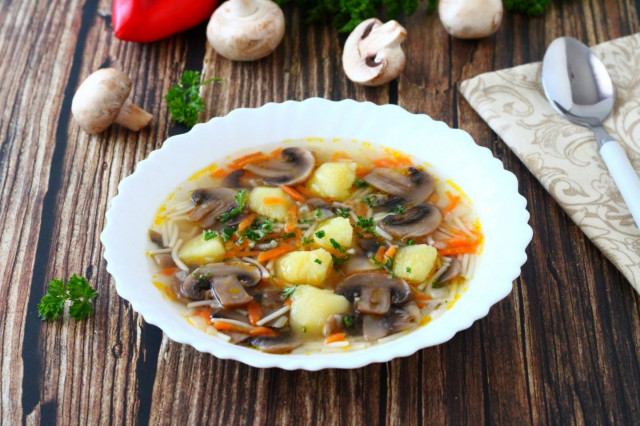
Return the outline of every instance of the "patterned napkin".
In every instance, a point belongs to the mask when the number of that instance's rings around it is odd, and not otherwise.
[[[598,146],[590,130],[571,123],[554,111],[547,101],[540,83],[541,63],[533,63],[495,72],[486,73],[462,82],[459,90],[470,104],[537,178],[578,226],[622,273],[640,294],[640,232],[598,152]],[[622,144],[636,171],[640,171],[640,33],[595,46],[593,49],[603,62],[611,75],[615,88],[616,102],[614,111],[604,124],[605,129]]]

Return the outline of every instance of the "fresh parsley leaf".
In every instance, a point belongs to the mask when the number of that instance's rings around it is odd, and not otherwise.
[[[357,216],[358,220],[354,223],[357,227],[361,228],[365,233],[368,233],[376,236],[375,225],[373,218],[368,219],[361,216]]]
[[[338,257],[332,254],[331,255],[333,262],[333,266],[336,271],[340,270],[345,263],[349,260],[351,256],[347,255],[343,257]]]
[[[396,205],[392,210],[392,212],[397,214],[402,215],[405,213],[405,207],[401,205]]]
[[[317,218],[321,218],[323,216],[323,212],[319,209],[316,209],[315,215]]]
[[[315,235],[316,237],[321,239],[324,238],[325,234],[326,234],[324,230],[321,230],[315,233]]]
[[[292,238],[296,237],[297,234],[294,232],[290,232],[292,233],[287,233],[279,237],[278,236],[278,240],[283,240]]]
[[[308,218],[306,219],[300,219],[299,218],[298,223],[303,224],[309,224],[314,222],[316,220],[312,218]]]
[[[305,326],[302,327],[302,332],[305,333],[307,333],[307,327]]]
[[[354,322],[353,318],[349,316],[343,316],[342,319],[343,323],[347,328],[352,326]]]
[[[70,316],[77,320],[83,319],[93,313],[94,309],[91,301],[97,297],[97,292],[90,286],[85,278],[75,274],[65,283],[63,280],[57,279],[52,280],[49,285],[47,291],[38,307],[39,317],[43,320],[54,320],[63,314],[64,304],[68,299],[71,303],[69,310]]]
[[[235,217],[243,210],[246,202],[247,196],[247,191],[243,189],[236,192],[235,198],[238,205],[230,211],[226,213],[220,214],[219,218],[222,222],[226,222]]]
[[[226,227],[221,230],[221,235],[223,242],[227,242],[231,239],[237,228],[237,226],[233,226],[231,227]]]
[[[314,242],[314,238],[313,237],[309,237],[309,238],[303,236],[302,239],[302,245],[306,245]]]
[[[330,238],[330,240],[329,240],[333,248],[337,250],[341,253],[343,253],[346,251],[342,247],[334,238]]]
[[[369,185],[364,180],[360,178],[356,178],[354,184],[356,188],[361,188],[366,187]]]
[[[392,278],[396,278],[396,276],[394,272],[393,271],[394,259],[392,258],[388,258],[385,262],[381,262],[377,260],[376,260],[374,255],[373,254],[370,258],[373,263],[379,267],[379,269],[383,269],[387,271],[391,276]]]
[[[361,199],[361,203],[365,204],[372,208],[377,207],[378,200],[378,196],[374,194],[367,197],[365,197]]]
[[[349,216],[350,208],[337,208],[336,210],[336,214],[344,218],[350,217]]]
[[[414,240],[412,239],[410,239],[406,241],[407,245],[409,245],[410,246],[415,244]]]
[[[411,267],[406,267],[406,271],[407,273],[411,273],[412,270]]]
[[[285,288],[282,292],[281,298],[284,299],[290,298],[293,294],[298,286],[296,285],[292,287]]]
[[[221,78],[213,77],[200,83],[200,73],[197,71],[185,71],[182,76],[181,81],[175,85],[170,87],[165,98],[171,115],[174,120],[187,126],[192,127],[198,122],[198,113],[204,110],[204,103],[199,93],[200,87],[211,82],[220,82]]]
[[[317,258],[313,261],[316,263],[320,265],[322,264],[322,261],[319,259]]]
[[[211,230],[204,230],[202,234],[202,239],[205,241],[211,240],[211,239],[215,238],[218,234],[215,232]]]

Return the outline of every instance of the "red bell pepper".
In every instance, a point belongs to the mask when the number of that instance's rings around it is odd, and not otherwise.
[[[122,40],[137,42],[149,42],[158,40],[193,27],[209,18],[217,5],[218,0],[113,0],[112,11],[112,23],[116,37]]]

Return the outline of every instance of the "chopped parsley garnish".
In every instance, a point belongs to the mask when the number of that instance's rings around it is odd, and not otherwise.
[[[283,240],[292,238],[296,237],[297,234],[295,232],[291,232],[283,235],[277,238],[279,240]]]
[[[323,216],[323,212],[319,209],[316,209],[315,215],[317,218],[321,218]]]
[[[391,276],[392,278],[396,278],[396,276],[393,270],[394,259],[392,258],[387,258],[386,262],[381,262],[375,259],[376,258],[372,255],[370,258],[373,263],[379,267],[379,269],[383,269],[387,271]]]
[[[321,230],[315,233],[315,235],[316,237],[321,239],[322,238],[325,236],[325,231],[323,230]]]
[[[205,241],[207,241],[217,237],[218,234],[215,232],[211,230],[204,230],[202,234],[202,239]]]
[[[345,251],[343,248],[334,238],[330,238],[330,240],[329,240],[333,248],[337,250],[341,253],[344,253]]]
[[[373,218],[368,219],[361,216],[358,216],[358,220],[354,224],[359,227],[366,233],[373,234],[371,235],[376,235],[375,226],[375,224]]]
[[[195,271],[192,275],[196,279],[198,283],[205,283],[211,280],[212,274],[211,272],[207,272],[204,274],[196,274]]]
[[[320,265],[322,264],[322,261],[319,259],[317,258],[313,261],[316,263]]]
[[[407,273],[411,273],[412,270],[411,267],[406,267],[406,271]]]
[[[293,294],[298,286],[296,285],[292,287],[285,288],[282,292],[281,298],[284,299],[290,298]]]
[[[314,222],[316,220],[313,218],[308,218],[306,219],[300,219],[299,218],[298,223],[303,224],[309,224]]]
[[[306,245],[314,242],[314,238],[313,237],[309,237],[309,238],[303,236],[302,239],[302,245]]]
[[[201,82],[199,71],[188,71],[183,72],[180,82],[170,87],[165,98],[171,115],[174,120],[187,126],[192,127],[198,122],[198,113],[204,110],[204,103],[199,93],[200,87],[211,82],[221,82],[220,78],[214,77]]]
[[[232,218],[236,217],[243,209],[245,205],[247,197],[247,192],[243,189],[236,192],[235,198],[238,205],[227,213],[224,213],[219,216],[220,221],[225,222],[229,221]]]
[[[307,327],[305,326],[302,327],[302,332],[305,333],[307,333]]]
[[[350,217],[349,216],[350,208],[337,208],[336,210],[336,214],[344,218]]]
[[[342,319],[343,323],[347,328],[352,326],[354,322],[353,318],[349,316],[344,316]]]
[[[69,310],[69,315],[76,320],[81,320],[92,314],[94,310],[91,300],[97,297],[97,292],[90,286],[85,278],[75,274],[66,282],[61,279],[54,279],[49,284],[47,290],[40,303],[37,305],[39,317],[43,320],[54,320],[63,314],[64,304],[68,299],[71,303]]]
[[[392,210],[392,212],[397,214],[402,215],[405,213],[405,207],[401,205],[396,205]]]
[[[221,236],[223,240],[223,242],[227,242],[231,239],[237,228],[237,226],[234,226],[230,227],[226,227],[221,230]]]
[[[338,257],[332,254],[331,255],[333,262],[333,266],[336,271],[340,270],[345,263],[349,260],[351,256],[347,255],[343,257]]]
[[[409,245],[410,246],[415,244],[414,240],[412,239],[410,239],[406,241],[407,245]]]
[[[358,188],[362,188],[368,186],[368,183],[364,181],[364,180],[360,178],[356,178],[354,184],[355,187]]]
[[[365,204],[372,208],[376,207],[377,205],[378,200],[378,196],[374,194],[367,197],[365,197],[361,199],[361,203]]]

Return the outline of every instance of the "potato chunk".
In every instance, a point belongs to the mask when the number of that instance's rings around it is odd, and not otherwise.
[[[189,265],[198,265],[221,261],[226,252],[222,241],[219,236],[205,241],[200,234],[185,243],[178,251],[178,256],[181,260]]]
[[[317,336],[322,335],[323,328],[327,319],[330,315],[347,313],[350,309],[350,304],[346,298],[340,295],[334,293],[330,290],[319,289],[308,285],[300,285],[295,290],[291,297],[292,301],[290,315],[290,323],[293,331],[304,336]]]
[[[315,242],[320,246],[324,248],[331,248],[333,247],[330,240],[332,238],[345,249],[351,248],[353,243],[353,229],[348,218],[336,217],[327,220],[320,225],[314,237]],[[317,235],[320,233],[324,232],[324,236],[320,239]]]
[[[423,244],[418,245],[408,246],[399,249],[395,257],[394,266],[393,270],[394,274],[411,282],[416,283],[424,282],[433,268],[437,258],[437,251],[434,247]]]
[[[282,189],[273,187],[256,187],[249,193],[249,208],[256,213],[281,221],[285,219],[289,208],[293,202],[289,195],[286,194]],[[283,199],[286,203],[276,202]],[[265,198],[270,199],[266,204],[265,202]]]
[[[309,189],[317,195],[339,201],[343,201],[350,196],[352,186],[356,178],[355,172],[357,165],[352,162],[329,162],[323,164],[316,169],[309,181]]]
[[[319,249],[311,251],[297,251],[291,252],[283,256],[276,261],[276,272],[277,276],[288,283],[297,284],[308,284],[317,286],[322,284],[326,279],[329,269],[332,265],[332,258],[329,252],[323,249]]]

